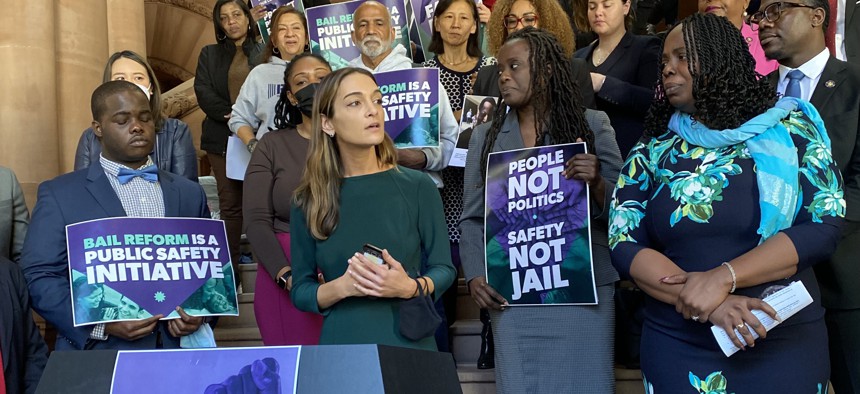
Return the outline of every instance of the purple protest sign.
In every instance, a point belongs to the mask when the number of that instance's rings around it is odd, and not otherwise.
[[[435,147],[439,145],[439,70],[435,68],[414,68],[402,70],[376,73],[375,77],[383,97],[383,108],[385,112],[385,129],[398,148]]]
[[[487,282],[513,305],[584,304],[597,304],[597,297],[591,255],[589,197],[587,185],[583,181],[565,178],[562,174],[566,162],[576,154],[586,152],[585,143],[537,147],[489,154],[485,193],[485,249]]]
[[[353,21],[353,15],[355,11],[365,0],[357,0],[348,2],[317,6],[306,9],[311,52],[319,54],[325,58],[334,70],[347,67],[350,61],[359,57],[360,53],[359,49],[353,42],[351,34],[354,30]],[[403,45],[408,51],[410,47],[409,43],[408,28],[403,0],[378,0],[388,9],[391,16],[391,24],[395,31],[394,43]]]
[[[193,218],[138,218],[122,217],[101,219],[73,224],[66,227],[72,307],[75,326],[105,322],[142,319],[162,313],[166,319],[179,317],[174,307],[181,306],[188,313],[195,316],[216,315],[238,315],[238,303],[224,225],[220,220]]]
[[[135,351],[122,351],[118,352],[112,380],[111,393],[130,393],[143,391],[154,393],[267,393],[296,393],[298,366],[301,348],[296,346],[283,347],[230,348],[187,350]]]
[[[412,23],[416,26],[415,32],[417,32],[419,40],[415,40],[421,47],[424,52],[425,60],[429,60],[433,55],[429,48],[430,42],[432,38],[432,28],[434,12],[437,4],[440,0],[407,0],[410,6],[411,16],[413,19]]]
[[[266,14],[261,20],[257,22],[262,37],[264,42],[268,41],[270,39],[269,34],[269,30],[272,22],[271,19],[273,14],[276,9],[282,6],[292,6],[300,12],[304,12],[303,1],[294,2],[293,0],[251,0],[251,7],[263,6],[266,10]]]

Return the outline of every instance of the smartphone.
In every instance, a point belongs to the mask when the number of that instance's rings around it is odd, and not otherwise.
[[[365,244],[363,247],[363,253],[365,258],[376,264],[381,265],[385,264],[383,258],[383,254],[382,249],[370,244]]]

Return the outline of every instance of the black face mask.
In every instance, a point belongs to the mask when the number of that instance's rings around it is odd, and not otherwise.
[[[314,97],[316,93],[319,83],[313,83],[306,86],[294,93],[294,96],[297,102],[296,106],[301,112],[303,114],[308,117],[312,117],[312,113]]]

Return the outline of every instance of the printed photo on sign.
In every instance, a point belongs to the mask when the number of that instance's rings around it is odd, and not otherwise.
[[[589,190],[584,181],[565,178],[562,174],[566,162],[579,153],[587,153],[584,142],[491,153],[488,159],[485,193],[485,257],[487,282],[512,305],[597,304],[597,298],[591,254]]]
[[[458,167],[465,167],[465,163],[470,139],[474,128],[485,123],[492,123],[495,113],[498,98],[488,96],[466,95],[464,99],[461,109],[459,132],[455,150],[449,162],[449,166]]]
[[[265,393],[296,393],[298,366],[301,348],[297,346],[282,347],[230,348],[189,350],[125,351],[118,352],[113,374],[111,393],[138,393],[143,387],[147,393],[198,393],[202,394]]]
[[[439,70],[435,68],[415,68],[402,70],[376,73],[375,78],[382,94],[382,104],[385,115],[385,130],[398,148],[439,147]]]
[[[96,220],[73,224],[66,227],[72,309],[75,326],[118,321],[137,320],[161,314],[167,319],[178,318],[177,305],[193,316],[238,315],[238,301],[223,221],[218,220],[191,218],[138,218],[122,217]]]
[[[351,61],[360,56],[359,48],[354,44],[351,35],[354,29],[353,20],[353,13],[365,0],[357,0],[348,2],[313,7],[306,9],[311,52],[321,55],[328,61],[333,70],[347,67]],[[402,44],[405,48],[410,49],[407,20],[403,0],[378,0],[388,9],[391,16],[391,24],[395,31],[391,46]]]

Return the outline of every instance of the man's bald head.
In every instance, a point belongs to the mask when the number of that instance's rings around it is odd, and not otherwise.
[[[386,56],[391,51],[393,41],[395,34],[391,24],[391,16],[386,6],[377,1],[369,0],[360,5],[353,14],[354,31],[352,33],[352,38],[354,43],[360,50],[363,56],[373,59]]]

